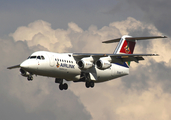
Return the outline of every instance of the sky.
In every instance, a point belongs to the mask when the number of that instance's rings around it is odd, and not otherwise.
[[[170,23],[171,19],[170,8],[171,1],[165,0],[145,0],[141,1],[133,0],[104,0],[64,0],[51,0],[47,1],[37,0],[31,0],[27,1],[19,0],[0,0],[0,7],[0,82],[0,115],[2,120],[27,120],[31,119],[42,120],[64,120],[68,119],[73,120],[77,119],[88,120],[102,120],[107,119],[126,120],[142,120],[146,119],[155,120],[171,120],[170,108],[171,104],[171,79],[171,61],[170,57],[171,47],[170,37],[171,27]],[[28,82],[25,77],[20,76],[19,69],[9,70],[5,68],[19,64],[27,58],[32,53],[36,51],[43,50],[62,53],[63,52],[100,53],[112,53],[117,44],[102,44],[101,42],[105,40],[121,37],[122,35],[141,36],[149,36],[166,35],[168,39],[162,39],[143,41],[139,41],[136,45],[134,53],[157,53],[161,56],[149,57],[143,57],[146,59],[138,64],[131,61],[130,74],[127,76],[115,79],[107,82],[96,84],[93,89],[87,89],[83,83],[79,83],[67,82],[70,88],[66,91],[60,91],[57,84],[54,83],[55,79],[46,77],[34,76],[33,82]]]

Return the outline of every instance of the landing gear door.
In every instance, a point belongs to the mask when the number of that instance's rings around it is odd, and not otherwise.
[[[94,73],[89,73],[90,77],[91,80],[96,81],[97,79],[97,75],[95,73],[93,74]]]

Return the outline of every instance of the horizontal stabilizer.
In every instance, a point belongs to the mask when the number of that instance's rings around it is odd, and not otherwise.
[[[14,66],[9,67],[6,69],[12,69],[21,67],[19,66],[21,65],[16,65]]]
[[[150,37],[126,37],[125,39],[130,41],[141,40],[153,39],[160,38],[168,38],[165,36],[152,36]],[[116,38],[118,39],[114,39],[101,42],[103,43],[108,43],[119,42],[121,38]]]

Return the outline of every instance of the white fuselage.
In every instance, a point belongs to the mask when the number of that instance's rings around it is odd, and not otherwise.
[[[103,70],[98,69],[95,64],[94,66],[88,69],[83,70],[78,67],[77,62],[72,55],[74,54],[72,53],[56,53],[43,51],[39,51],[32,54],[31,56],[35,56],[37,57],[30,58],[24,61],[24,62],[20,64],[21,68],[22,69],[32,74],[38,75],[51,77],[60,78],[64,79],[68,81],[78,81],[80,78],[81,72],[86,72],[90,73],[90,79],[94,81],[95,82],[102,82],[106,81],[129,74],[129,68],[121,66],[121,65],[114,64],[112,63],[111,67],[107,69]],[[37,56],[42,56],[46,59],[38,59]]]

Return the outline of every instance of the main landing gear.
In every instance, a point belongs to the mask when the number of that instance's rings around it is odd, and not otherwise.
[[[93,83],[95,82],[90,79],[90,74],[88,73],[82,72],[81,74],[81,78],[84,82],[85,80],[85,85],[88,89],[89,87],[93,88],[95,84]]]
[[[63,79],[56,78],[55,81],[55,83],[59,83],[59,89],[62,90],[67,90],[68,88],[68,84],[66,83],[63,84]]]
[[[94,82],[92,81],[87,81],[86,83],[85,81],[85,85],[88,89],[89,87],[93,88],[94,86]]]
[[[33,76],[31,75],[30,74],[27,78],[28,81],[32,81],[33,80]]]

